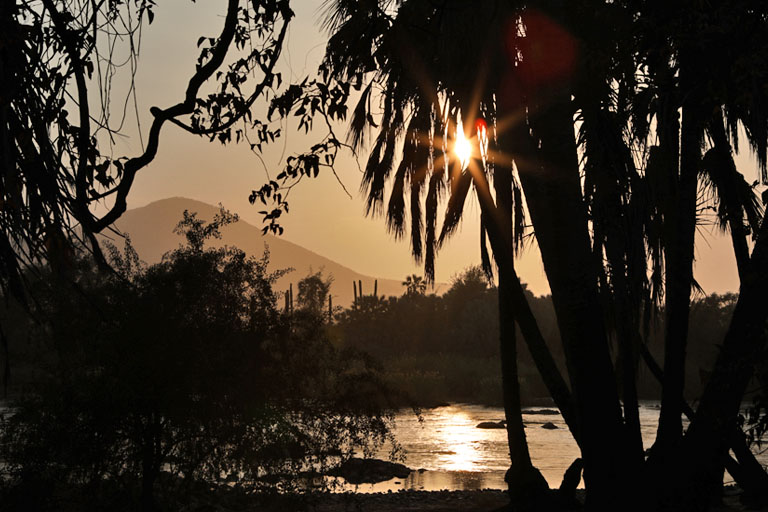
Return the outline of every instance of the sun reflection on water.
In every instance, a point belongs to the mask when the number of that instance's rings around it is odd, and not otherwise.
[[[487,443],[482,442],[491,433],[476,429],[477,420],[459,408],[451,407],[444,407],[439,412],[439,416],[435,422],[440,424],[440,429],[435,429],[433,438],[439,446],[439,453],[438,462],[442,469],[449,471],[477,471],[484,466],[484,449]]]

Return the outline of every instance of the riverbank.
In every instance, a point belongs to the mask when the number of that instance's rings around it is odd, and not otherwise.
[[[400,512],[500,512],[505,509],[509,502],[506,491],[485,489],[469,491],[414,491],[406,490],[384,493],[331,493],[314,495],[302,503],[294,502],[292,506],[285,502],[272,504],[264,508],[251,509],[266,512],[274,512],[286,510],[321,512]],[[758,509],[745,507],[739,500],[739,490],[734,487],[728,487],[722,505],[713,507],[709,512],[736,512],[749,511],[768,512],[768,506]],[[583,490],[578,490],[576,498],[583,502],[584,497]]]
[[[439,512],[489,512],[505,506],[509,501],[505,492],[498,490],[487,490],[463,491],[415,491],[405,490],[397,492],[381,493],[333,493],[313,497],[313,503],[307,503],[308,509],[317,512],[351,512],[355,511],[378,512]]]
[[[268,503],[253,504],[242,510],[252,512],[304,511],[311,512],[456,512],[504,512],[509,502],[506,492],[499,490],[484,489],[468,491],[422,491],[402,490],[397,492],[377,493],[319,493],[308,496],[282,496]],[[749,511],[768,512],[768,508],[754,509],[740,503],[738,488],[728,486],[722,505],[713,507],[709,512],[738,512]],[[577,499],[582,502],[584,498],[583,490],[577,490]]]

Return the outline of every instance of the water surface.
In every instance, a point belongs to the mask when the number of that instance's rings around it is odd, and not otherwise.
[[[477,429],[477,424],[486,421],[499,421],[504,418],[503,408],[466,404],[453,404],[448,406],[422,411],[421,420],[410,410],[402,410],[396,416],[395,436],[405,452],[404,464],[415,470],[405,479],[395,479],[385,482],[346,487],[359,492],[383,492],[401,489],[426,490],[468,490],[488,488],[505,489],[504,475],[510,463],[505,429]],[[523,410],[526,434],[533,463],[542,473],[551,487],[558,488],[564,472],[579,455],[579,451],[561,415],[539,415],[530,413],[544,408],[534,407]],[[641,402],[640,413],[641,429],[645,448],[649,448],[655,438],[659,413],[658,402]],[[757,456],[763,465],[768,464],[768,452]],[[384,448],[377,456],[383,459],[388,458],[388,448]],[[541,428],[547,422],[554,424],[556,429]]]

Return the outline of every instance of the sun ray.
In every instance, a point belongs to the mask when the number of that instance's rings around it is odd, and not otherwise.
[[[512,126],[520,124],[524,122],[525,118],[525,112],[522,108],[514,111],[500,119],[497,119],[496,124],[496,130],[497,134],[502,134]]]
[[[462,171],[466,170],[473,156],[473,146],[470,141],[466,136],[461,117],[461,112],[457,112],[456,131],[453,148],[453,153],[456,155],[460,162]]]

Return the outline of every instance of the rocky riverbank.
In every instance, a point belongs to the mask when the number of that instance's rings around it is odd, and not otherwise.
[[[277,500],[253,509],[263,512],[291,511],[334,512],[418,512],[490,512],[504,507],[509,501],[505,492],[497,490],[476,490],[472,491],[405,491],[382,493],[322,493],[304,497],[300,501],[288,500]]]
[[[268,512],[286,511],[337,512],[475,512],[506,512],[509,500],[505,491],[487,489],[468,491],[405,491],[382,493],[321,493],[290,502],[284,500],[248,510]],[[726,493],[723,504],[712,508],[710,512],[738,512],[752,510],[768,512],[767,508],[751,509],[740,503],[738,489],[731,487]],[[577,499],[583,502],[584,497],[583,490],[577,490]]]

